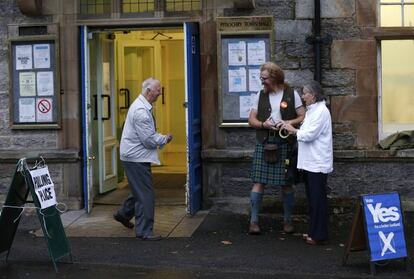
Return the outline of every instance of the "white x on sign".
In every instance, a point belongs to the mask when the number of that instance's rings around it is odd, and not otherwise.
[[[385,256],[384,255],[387,250],[389,250],[394,253],[396,253],[396,250],[392,247],[391,242],[394,236],[394,233],[392,232],[389,233],[387,237],[382,231],[379,231],[379,235],[384,244],[383,248],[382,249],[381,256]]]

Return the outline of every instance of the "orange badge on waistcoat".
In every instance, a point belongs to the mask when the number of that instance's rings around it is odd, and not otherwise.
[[[280,103],[280,107],[283,109],[287,108],[288,106],[287,102],[284,101]]]

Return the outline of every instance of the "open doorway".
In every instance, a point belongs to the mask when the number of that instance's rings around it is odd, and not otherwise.
[[[81,53],[83,144],[83,172],[85,208],[86,212],[91,212],[94,202],[105,193],[119,193],[118,189],[127,184],[119,157],[119,144],[125,119],[129,106],[140,93],[142,81],[149,77],[160,79],[163,86],[163,95],[154,106],[158,132],[163,133],[173,133],[174,141],[160,151],[161,166],[153,166],[156,191],[156,199],[163,204],[184,204],[183,210],[193,215],[201,208],[201,147],[200,72],[199,32],[197,23],[184,23],[182,28],[149,28],[141,29],[133,28],[109,29],[103,28],[91,29],[86,26],[81,26]],[[163,187],[156,187],[159,181]],[[122,202],[122,198],[118,197],[117,202]]]
[[[87,32],[88,58],[87,69],[89,81],[89,96],[90,110],[89,135],[88,140],[92,156],[88,156],[91,167],[88,189],[88,195],[90,206],[94,204],[107,204],[120,205],[129,193],[127,182],[119,157],[119,145],[125,120],[129,106],[140,94],[142,81],[150,77],[158,78],[162,84],[162,95],[154,105],[154,113],[157,125],[157,131],[163,134],[171,133],[174,137],[173,141],[163,149],[159,150],[160,166],[153,166],[154,184],[156,195],[156,203],[163,205],[182,205],[184,212],[186,208],[186,188],[188,176],[187,147],[186,92],[185,61],[185,41],[183,28],[140,30],[96,30]]]
[[[141,85],[144,80],[150,77],[158,78],[162,84],[162,95],[154,105],[154,114],[157,125],[157,131],[162,134],[172,133],[174,137],[173,141],[158,151],[161,165],[152,167],[156,197],[156,203],[162,205],[185,205],[185,189],[187,174],[186,146],[185,97],[184,37],[183,28],[174,29],[140,30],[117,32],[111,33],[116,49],[116,84],[118,95],[118,141],[120,141],[122,129],[130,103],[137,98],[141,91]],[[121,162],[119,162],[118,179],[121,187],[126,183]]]

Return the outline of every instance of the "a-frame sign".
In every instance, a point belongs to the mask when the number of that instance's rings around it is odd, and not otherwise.
[[[53,187],[49,187],[53,183],[48,175],[47,167],[44,163],[43,158],[31,159],[41,163],[35,165],[31,170],[27,165],[26,158],[21,158],[17,164],[7,196],[0,215],[0,253],[7,251],[6,261],[7,261],[14,237],[16,233],[25,204],[28,203],[27,198],[30,193],[46,240],[50,256],[57,273],[57,268],[56,261],[66,256],[70,257],[72,263],[72,258],[67,240],[60,217],[60,213],[55,206],[47,206],[54,194]],[[44,174],[38,179],[33,180],[32,175],[38,172]],[[33,181],[38,182],[35,186]]]
[[[399,194],[395,192],[378,194],[362,195],[356,209],[356,213],[353,220],[350,236],[345,248],[345,252],[343,258],[343,264],[346,264],[349,254],[356,251],[368,250],[370,259],[371,274],[375,275],[376,271],[375,267],[377,262],[388,260],[403,259],[407,269],[407,253],[404,226],[404,219]]]

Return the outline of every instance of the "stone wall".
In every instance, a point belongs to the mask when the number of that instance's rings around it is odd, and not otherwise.
[[[321,35],[325,37],[329,36],[333,39],[331,44],[326,44],[321,46],[322,84],[331,104],[334,130],[335,147],[341,149],[360,149],[373,148],[377,141],[377,104],[376,43],[373,36],[369,35],[370,29],[375,23],[370,7],[375,5],[375,1],[335,0],[321,0]],[[313,79],[314,73],[314,57],[313,46],[305,42],[306,38],[312,34],[314,13],[313,1],[306,0],[264,1],[255,1],[257,9],[250,11],[241,11],[229,8],[224,9],[224,16],[270,15],[274,17],[275,40],[274,45],[275,62],[285,70],[286,81],[296,88],[300,88],[305,82]],[[238,132],[231,129],[217,129],[218,138],[216,144],[216,148],[225,148],[238,144],[222,140],[233,136],[226,135]],[[365,17],[372,18],[366,21]]]
[[[321,46],[322,84],[325,93],[329,98],[332,117],[335,155],[334,171],[329,178],[330,198],[339,204],[347,204],[346,199],[354,199],[364,193],[398,191],[408,208],[413,209],[414,194],[413,181],[410,175],[414,170],[413,153],[407,157],[376,150],[378,134],[377,95],[377,52],[373,29],[376,25],[376,0],[321,0],[321,36],[332,38],[332,42]],[[253,128],[218,128],[217,119],[207,118],[203,122],[213,136],[203,142],[204,174],[203,180],[205,205],[231,211],[246,212],[249,207],[248,197],[252,184],[249,178],[250,162],[255,140]],[[223,10],[223,16],[273,15],[274,19],[274,46],[275,62],[284,69],[287,82],[297,88],[314,77],[314,57],[313,46],[306,43],[306,37],[313,34],[314,0],[294,0],[278,1],[256,0],[256,10],[237,10],[230,7]],[[273,204],[278,201],[278,191],[271,187],[265,191],[267,198]],[[297,194],[299,201],[304,199],[303,185],[297,185]],[[213,97],[202,96],[212,102]],[[216,128],[212,134],[212,126]]]
[[[397,191],[401,196],[405,210],[414,210],[414,179],[412,175],[414,171],[414,153],[412,150],[407,154],[403,151],[395,155],[380,150],[369,155],[362,151],[340,151],[335,153],[334,171],[328,177],[328,188],[330,204],[333,211],[340,207],[339,211],[352,211],[355,204],[357,197],[362,194],[388,192]],[[215,209],[243,213],[247,213],[249,209],[249,195],[252,185],[250,177],[250,170],[253,151],[240,151],[226,152],[215,150],[204,150],[203,155],[205,162],[203,171],[204,175],[203,185],[209,185],[204,188],[204,193],[205,206]],[[268,186],[265,190],[266,201],[265,205],[267,209],[273,211],[280,208],[280,187]],[[298,212],[306,211],[304,184],[295,185]]]
[[[22,14],[16,0],[2,0],[0,4],[0,34],[2,34],[0,41],[0,204],[4,201],[11,182],[18,158],[28,157],[32,154],[48,154],[45,158],[48,164],[58,197],[58,201],[66,203],[70,208],[78,208],[82,205],[81,176],[81,170],[79,156],[80,133],[79,129],[80,123],[78,108],[79,89],[78,76],[78,62],[72,53],[77,53],[78,44],[76,39],[63,39],[64,44],[59,48],[60,53],[59,60],[67,66],[70,62],[75,73],[67,71],[68,67],[62,67],[61,73],[64,78],[70,73],[71,75],[61,80],[61,89],[63,90],[61,112],[62,128],[58,130],[37,129],[33,130],[12,130],[10,126],[9,59],[8,25],[49,24],[58,22],[65,37],[77,37],[75,23],[70,24],[75,28],[64,28],[66,25],[64,21],[59,22],[60,18],[56,14],[56,8],[51,15],[36,17],[29,17]],[[44,9],[48,9],[50,4],[56,5],[62,1],[44,1]]]

